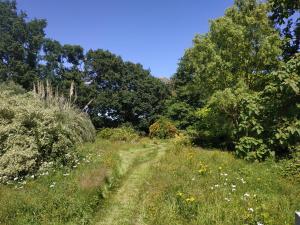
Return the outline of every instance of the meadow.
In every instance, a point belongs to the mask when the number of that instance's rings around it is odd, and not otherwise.
[[[41,224],[104,224],[109,225],[128,224],[170,224],[174,225],[197,224],[223,224],[227,225],[254,224],[274,225],[293,224],[294,212],[300,208],[300,181],[283,177],[281,164],[270,160],[263,163],[250,163],[236,158],[230,153],[214,149],[203,149],[179,145],[173,140],[167,141],[145,138],[139,138],[134,141],[115,138],[111,140],[103,138],[104,134],[99,133],[94,143],[86,143],[77,148],[80,156],[73,168],[54,168],[22,181],[12,181],[7,185],[0,185],[0,224],[6,225]]]
[[[153,175],[144,186],[144,200],[141,204],[145,204],[146,212],[146,224],[160,225],[167,224],[177,225],[182,224],[198,224],[209,225],[213,224],[234,225],[248,224],[249,225],[264,225],[268,224],[273,225],[286,225],[294,223],[294,212],[300,208],[300,186],[299,179],[283,177],[283,169],[282,164],[269,161],[262,163],[250,163],[236,158],[230,153],[214,149],[209,150],[199,148],[171,146],[159,165],[153,168]]]

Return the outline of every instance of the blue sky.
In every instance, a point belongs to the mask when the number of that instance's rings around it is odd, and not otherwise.
[[[177,64],[185,49],[191,46],[193,37],[197,33],[206,33],[209,28],[209,20],[223,15],[225,10],[233,4],[233,0],[105,0],[17,0],[18,4],[18,8],[26,12],[30,18],[42,18],[47,19],[48,23],[46,30],[46,36],[55,39],[59,41],[63,44],[80,44],[85,50],[94,49],[106,49],[118,55],[122,56],[124,60],[141,63],[146,69],[150,69],[153,75],[160,77],[169,77],[176,72]]]

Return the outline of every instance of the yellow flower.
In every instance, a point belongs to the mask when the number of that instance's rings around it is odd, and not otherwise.
[[[177,192],[177,194],[175,195],[182,197],[183,195],[183,193],[181,192]]]
[[[189,202],[194,202],[195,200],[195,198],[193,197],[189,197],[191,198],[187,198],[186,201]]]

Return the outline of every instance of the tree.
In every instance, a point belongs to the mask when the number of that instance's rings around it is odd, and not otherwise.
[[[271,8],[271,18],[275,23],[281,31],[281,35],[285,38],[285,41],[283,47],[284,52],[283,56],[287,61],[298,52],[300,51],[300,15],[299,17],[300,9],[300,1],[294,0],[269,0]]]
[[[92,94],[93,101],[90,107],[90,114],[94,123],[98,127],[117,126],[123,123],[129,122],[137,128],[142,130],[147,131],[149,126],[156,118],[163,108],[163,100],[167,97],[168,93],[166,85],[158,79],[151,76],[150,71],[146,70],[139,64],[134,64],[130,62],[124,62],[121,57],[115,55],[107,51],[99,50],[91,50],[86,54],[85,69],[86,75]]]
[[[255,0],[236,0],[234,6],[228,9],[223,17],[211,21],[210,30],[207,34],[201,35],[196,35],[193,46],[187,50],[179,63],[178,70],[171,80],[174,84],[175,93],[173,102],[183,102],[187,104],[196,111],[204,107],[212,96],[217,91],[222,91],[228,88],[235,89],[240,81],[244,82],[249,90],[254,91],[261,91],[266,84],[269,73],[276,70],[280,64],[282,49],[281,51],[282,42],[278,31],[273,27],[273,23],[268,16],[268,5],[265,3],[259,3]],[[193,121],[186,126],[193,126]],[[180,117],[186,118],[188,115]],[[176,124],[181,123],[177,121]]]
[[[226,11],[225,16],[219,18],[215,20],[211,21],[210,31],[205,35],[197,35],[194,39],[194,46],[186,51],[179,65],[178,71],[173,78],[175,85],[179,92],[182,91],[182,87],[185,86],[189,89],[196,86],[197,90],[190,95],[197,93],[198,99],[192,98],[196,101],[204,101],[217,90],[222,90],[226,88],[233,87],[240,79],[244,80],[250,89],[255,90],[260,90],[263,86],[265,78],[269,72],[276,69],[281,55],[281,41],[278,32],[273,28],[272,23],[267,15],[268,9],[267,4],[257,3],[256,0],[236,0],[234,6]],[[192,105],[197,105],[197,102],[193,102]]]
[[[1,1],[0,2],[0,78],[1,81],[12,80],[15,82],[20,84],[27,89],[31,89],[33,81],[37,79],[38,75],[36,69],[39,62],[39,53],[45,36],[44,31],[46,24],[46,20],[39,20],[35,19],[28,22],[26,20],[26,14],[22,12],[18,14],[16,7],[16,1]]]

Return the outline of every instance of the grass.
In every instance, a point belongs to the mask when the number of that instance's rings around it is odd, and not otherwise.
[[[257,163],[249,163],[235,158],[230,153],[217,151],[212,151],[195,148],[181,147],[170,147],[163,159],[162,157],[161,163],[153,168],[153,174],[145,184],[141,192],[144,194],[142,203],[145,209],[145,223],[151,225],[164,225],[168,224],[177,225],[187,224],[192,225],[211,225],[216,224],[221,225],[239,225],[244,224],[253,225],[262,224],[277,225],[294,224],[294,212],[300,209],[300,186],[299,182],[285,179],[281,176],[281,170],[280,165],[273,162]]]
[[[154,141],[146,138],[140,139],[134,143],[106,140],[98,136],[95,143],[88,143],[78,147],[81,157],[74,168],[56,168],[35,178],[31,178],[22,182],[15,182],[9,185],[0,185],[0,225],[55,224],[55,225],[70,224],[143,225],[214,225],[239,225],[243,224],[254,225],[262,224],[267,225],[289,225],[294,223],[294,212],[300,209],[300,182],[285,178],[281,174],[281,165],[270,161],[262,163],[250,163],[237,159],[229,153],[216,150],[205,150],[197,148],[179,146],[170,141],[166,142]]]
[[[107,193],[107,189],[112,189],[114,185],[117,185],[120,174],[119,170],[120,160],[119,152],[123,149],[133,148],[135,144],[112,142],[102,139],[98,137],[94,143],[88,143],[77,148],[81,155],[81,159],[77,163],[72,170],[67,168],[57,168],[45,173],[34,179],[30,178],[24,182],[15,182],[8,185],[0,185],[0,224],[8,225],[47,224],[90,224],[96,212],[103,202],[103,195]]]

